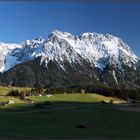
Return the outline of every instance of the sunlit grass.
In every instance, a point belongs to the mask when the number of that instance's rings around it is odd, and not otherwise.
[[[34,100],[35,101],[62,101],[77,102],[92,102],[90,103],[95,102],[99,102],[103,101],[108,102],[111,100],[119,100],[118,98],[110,97],[106,97],[98,94],[94,94],[90,93],[86,94],[74,93],[76,94],[53,94],[53,96],[52,97],[42,96],[41,97],[35,96],[31,96],[27,98]]]

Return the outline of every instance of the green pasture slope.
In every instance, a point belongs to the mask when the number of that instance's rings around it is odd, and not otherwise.
[[[53,97],[49,97],[49,98],[45,96],[40,97],[34,96],[29,97],[29,99],[31,99],[35,101],[47,101],[45,100],[52,101],[57,101],[72,102],[98,102],[102,101],[109,102],[111,99],[114,100],[118,98],[111,97],[107,97],[97,94],[90,93],[86,94],[76,93],[74,94],[55,94],[51,96]]]
[[[11,86],[8,87],[0,86],[0,96],[3,95],[7,95],[8,92],[12,90],[16,90],[21,91],[26,90],[24,91],[29,90],[32,88],[24,87],[9,87]]]
[[[52,105],[51,106],[52,110],[48,110],[47,108],[43,111],[37,111],[33,112],[33,104],[32,106],[27,103],[23,103],[19,100],[15,107],[19,108],[23,104],[25,104],[25,110],[23,105],[22,107],[23,111],[17,112],[14,110],[6,111],[0,110],[0,138],[3,139],[33,139],[44,139],[48,138],[67,139],[122,139],[140,139],[140,112],[134,112],[120,111],[116,109],[114,105],[108,104],[101,104],[100,102],[101,100],[108,101],[115,98],[109,97],[105,97],[100,95],[94,94],[58,94],[48,98],[47,96],[37,97],[28,97],[31,99],[35,101],[35,102],[52,101]],[[86,128],[77,128],[78,125],[89,126]],[[68,107],[73,106],[73,108],[66,108]]]

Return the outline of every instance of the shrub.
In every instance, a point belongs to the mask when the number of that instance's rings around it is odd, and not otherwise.
[[[102,100],[101,102],[102,104],[106,104],[106,102]]]
[[[113,100],[112,99],[108,102],[111,104],[113,104]]]
[[[16,97],[20,96],[20,92],[17,90],[11,90],[10,92],[9,90],[8,96],[12,96]]]

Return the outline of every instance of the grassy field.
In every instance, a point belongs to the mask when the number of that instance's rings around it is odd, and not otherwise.
[[[118,98],[112,97],[107,97],[97,94],[90,93],[86,94],[77,93],[75,94],[55,94],[51,97],[48,98],[47,96],[38,97],[36,96],[32,96],[28,98],[31,99],[35,101],[57,101],[72,102],[92,102],[90,103],[95,102],[102,102],[100,101],[110,102],[110,100],[119,100]]]
[[[57,104],[54,103],[53,106],[58,107],[70,106],[74,104],[79,102],[80,103],[98,103],[102,101],[107,102],[109,103],[111,99],[112,100],[119,100],[118,98],[110,97],[106,97],[101,95],[95,94],[89,94],[91,93],[85,94],[81,94],[78,93],[74,94],[53,94],[53,96],[52,97],[42,96],[41,97],[37,96],[30,96],[26,98],[33,100],[31,101],[34,101],[34,103],[42,102],[46,101],[57,102]],[[7,96],[6,97],[2,96],[0,98],[0,102],[6,102],[10,100],[14,100],[15,102],[15,104],[9,105],[4,107],[0,107],[1,111],[6,111],[10,112],[11,111],[13,112],[20,111],[33,110],[32,106],[35,104],[31,104],[25,101],[22,101],[16,98]],[[69,102],[66,104],[62,103],[64,102]],[[26,105],[26,109],[25,107]]]
[[[115,106],[111,104],[104,104],[100,103],[101,99],[109,103],[110,99],[116,100],[118,98],[106,97],[96,94],[56,94],[51,97],[41,96],[43,97],[28,97],[31,99],[35,101],[35,102],[52,101],[53,104],[42,111],[37,110],[37,111],[33,108],[33,104],[31,105],[28,103],[19,101],[17,98],[12,100],[17,100],[15,105],[11,105],[8,111],[6,106],[4,110],[0,108],[0,139],[4,138],[30,139],[44,139],[49,138],[70,139],[68,138],[75,139],[118,139],[140,139],[140,112],[133,112],[121,111],[115,108]],[[78,125],[88,126],[88,128],[77,128]],[[72,106],[74,108],[68,108]],[[2,101],[5,99],[1,99]]]

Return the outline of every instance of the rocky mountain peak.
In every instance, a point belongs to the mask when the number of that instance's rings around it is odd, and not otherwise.
[[[84,33],[80,35],[73,35],[67,32],[57,31],[59,30],[54,30],[49,36],[47,40],[46,40],[41,37],[40,36],[36,38],[31,40],[27,40],[20,44],[9,44],[1,43],[0,45],[1,63],[0,67],[2,67],[1,72],[6,71],[11,68],[17,64],[29,61],[34,59],[40,56],[42,58],[41,60],[46,62],[46,66],[49,61],[55,61],[62,66],[64,61],[66,61],[71,64],[77,62],[81,63],[80,62],[81,58],[90,63],[91,65],[100,69],[103,71],[106,66],[108,65],[112,66],[117,67],[121,70],[123,69],[122,66],[125,65],[132,67],[132,66],[136,68],[136,64],[138,60],[138,57],[131,51],[130,47],[119,38],[109,34],[89,33],[91,32]],[[9,62],[9,58],[15,61]]]

